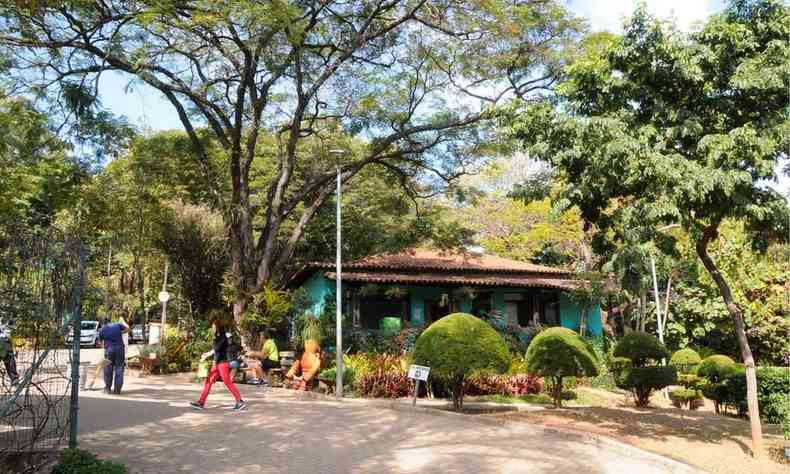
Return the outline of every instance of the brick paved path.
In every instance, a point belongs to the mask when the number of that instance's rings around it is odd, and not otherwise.
[[[193,412],[187,404],[198,396],[200,385],[174,379],[128,379],[123,396],[106,396],[100,392],[83,392],[80,421],[80,446],[105,457],[125,462],[132,473],[396,473],[651,473],[666,472],[666,468],[559,435],[545,433],[526,424],[513,423],[502,426],[481,424],[464,417],[452,417],[374,407],[363,404],[302,399],[287,391],[239,386],[250,407],[243,413],[231,412],[232,398],[220,383],[209,398],[209,409],[203,412]]]

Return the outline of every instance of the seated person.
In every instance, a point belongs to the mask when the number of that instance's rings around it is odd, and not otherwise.
[[[280,367],[279,351],[273,338],[271,338],[269,333],[265,331],[262,335],[262,346],[261,351],[252,351],[247,353],[247,358],[245,361],[247,365],[254,372],[255,379],[250,380],[250,384],[266,384],[266,372],[271,369]]]
[[[289,388],[306,391],[316,387],[317,375],[321,365],[320,350],[317,343],[308,340],[305,344],[305,351],[294,363],[290,370],[285,376],[286,381],[285,385]]]

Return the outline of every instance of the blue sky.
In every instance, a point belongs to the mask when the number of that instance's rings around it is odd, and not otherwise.
[[[154,130],[171,129],[181,129],[181,125],[173,108],[159,92],[140,84],[129,84],[128,77],[117,73],[104,74],[100,83],[100,93],[104,106],[116,114],[124,115],[133,123],[141,127]],[[725,0],[645,0],[649,11],[660,18],[673,19],[679,28],[686,31],[693,30],[698,23],[703,21],[711,14],[724,8]],[[591,29],[619,32],[624,18],[632,13],[636,2],[632,0],[567,0],[568,7],[578,15],[587,19]],[[780,175],[780,182],[771,185],[784,194],[790,193],[790,177]]]

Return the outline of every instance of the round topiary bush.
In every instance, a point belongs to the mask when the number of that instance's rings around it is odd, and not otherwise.
[[[669,364],[677,367],[680,372],[685,373],[695,373],[696,369],[702,360],[698,353],[694,350],[690,348],[686,348],[676,351],[671,358]]]
[[[707,378],[712,383],[720,383],[728,375],[732,373],[736,365],[733,359],[725,355],[716,354],[703,359],[697,369],[697,375]]]
[[[430,366],[431,376],[441,379],[451,386],[454,409],[459,410],[463,408],[464,383],[466,378],[478,371],[486,371],[496,373],[503,373],[509,368],[510,356],[506,342],[496,330],[485,322],[469,314],[457,313],[447,316],[431,324],[417,339],[414,352],[414,364]]]
[[[670,355],[667,349],[655,336],[644,332],[633,332],[624,336],[614,348],[613,355],[619,358],[626,358],[630,360],[630,366],[616,370],[615,382],[618,387],[632,392],[637,406],[647,406],[653,391],[666,387],[675,383],[677,379],[677,369],[672,366],[661,366],[655,365]]]
[[[643,367],[653,362],[657,362],[669,357],[669,353],[664,345],[653,335],[643,332],[636,331],[625,335],[616,345],[613,353],[615,357],[624,357],[630,359],[633,367]]]
[[[648,405],[653,391],[662,389],[675,383],[677,379],[677,373],[675,367],[671,366],[650,366],[646,367],[634,367],[623,369],[616,374],[615,383],[620,388],[631,391],[634,396],[636,406],[643,407]]]
[[[526,353],[528,372],[552,379],[552,397],[556,407],[561,406],[563,387],[563,377],[574,376],[597,376],[599,361],[591,345],[579,336],[576,332],[566,328],[558,327],[552,327],[537,334],[531,342]]]

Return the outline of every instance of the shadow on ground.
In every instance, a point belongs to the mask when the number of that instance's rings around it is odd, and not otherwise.
[[[292,392],[263,390],[242,386],[243,397],[251,403],[248,410],[241,413],[231,412],[232,401],[224,387],[218,386],[208,401],[209,409],[203,412],[193,412],[186,404],[197,397],[200,387],[196,384],[180,384],[173,386],[132,386],[121,396],[89,395],[83,398],[80,429],[82,445],[95,452],[124,461],[132,472],[210,472],[214,473],[285,472],[291,473],[344,472],[440,472],[444,473],[535,472],[622,472],[632,466],[631,472],[662,472],[651,466],[642,466],[632,460],[617,457],[600,449],[558,436],[548,436],[526,424],[513,427],[484,425],[461,418],[445,417],[377,408],[366,405],[301,399]]]

